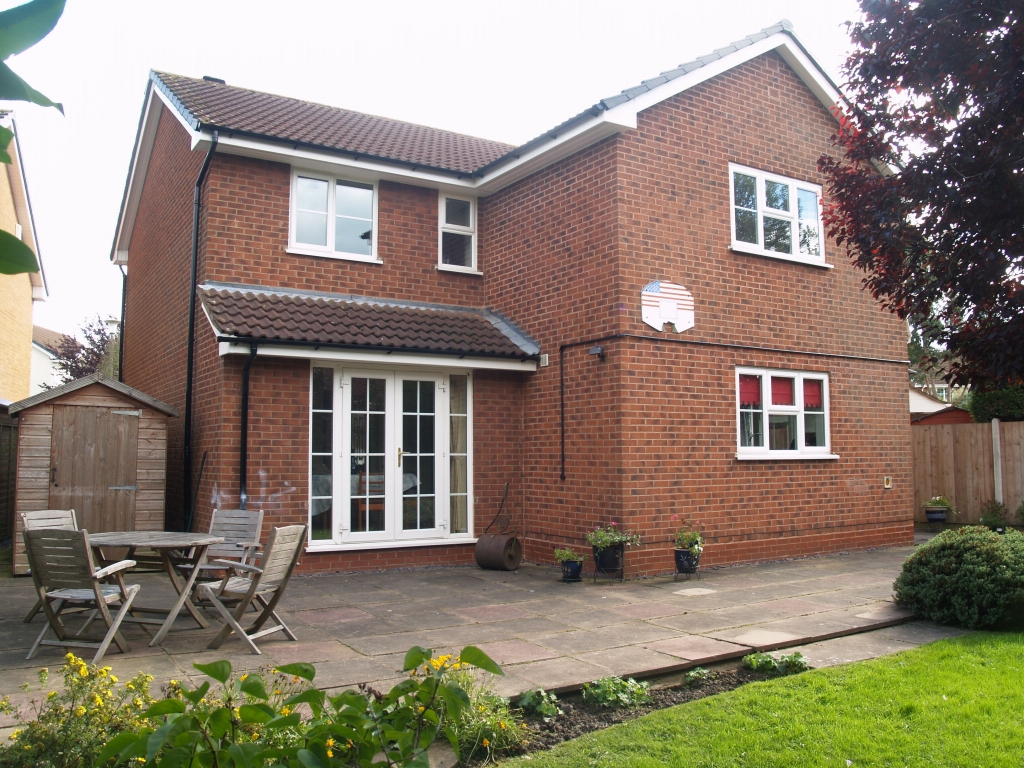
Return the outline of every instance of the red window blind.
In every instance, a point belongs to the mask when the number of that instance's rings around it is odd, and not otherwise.
[[[739,378],[740,382],[740,399],[741,407],[746,408],[761,408],[761,377],[754,375],[743,375],[741,374]]]
[[[773,405],[795,405],[794,393],[794,378],[783,378],[771,377],[771,396]]]
[[[823,383],[821,380],[807,379],[804,382],[804,409],[821,410],[823,406]]]

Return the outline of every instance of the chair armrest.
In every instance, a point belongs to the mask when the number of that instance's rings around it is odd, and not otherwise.
[[[98,570],[92,575],[97,579],[103,579],[115,573],[135,567],[138,563],[134,560],[122,560]]]
[[[263,570],[257,567],[237,562],[222,560],[215,560],[208,564],[234,570],[249,572],[256,574],[261,574]]]

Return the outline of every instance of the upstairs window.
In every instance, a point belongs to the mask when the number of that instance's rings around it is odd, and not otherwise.
[[[289,252],[368,261],[376,261],[376,185],[339,179],[303,171],[294,171],[293,176]]]
[[[477,272],[476,261],[476,201],[471,199],[454,197],[441,193],[439,200],[439,269],[469,272]]]
[[[831,455],[828,428],[828,378],[826,374],[747,368],[738,368],[736,373],[737,411],[737,458],[836,458]]]
[[[741,166],[729,164],[732,217],[731,228],[733,250],[825,266],[820,205],[821,187]]]

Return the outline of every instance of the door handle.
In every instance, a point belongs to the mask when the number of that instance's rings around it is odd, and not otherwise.
[[[397,456],[398,460],[397,462],[399,469],[402,465],[402,461],[403,451],[401,447],[399,447],[397,452]]]
[[[57,467],[52,465],[51,470],[51,476],[50,481],[55,487],[59,487],[59,484],[57,482]]]

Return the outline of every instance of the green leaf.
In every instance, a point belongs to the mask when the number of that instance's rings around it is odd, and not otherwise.
[[[205,664],[193,663],[193,667],[222,684],[227,682],[231,675],[232,668],[230,662],[223,660]]]
[[[103,765],[109,760],[123,751],[131,744],[141,740],[137,733],[123,732],[116,736],[105,745],[98,758],[97,765]]]
[[[171,739],[188,728],[190,722],[190,718],[178,718],[169,721],[151,735],[147,741],[146,754],[146,758],[147,762],[151,762],[159,750]]]
[[[38,264],[34,253],[27,244],[10,233],[0,229],[0,274],[11,274],[34,273],[39,271]]]
[[[280,728],[293,726],[299,724],[300,720],[300,715],[297,713],[292,713],[286,716],[279,716],[268,721],[265,727],[269,729],[274,728]]]
[[[456,758],[460,759],[459,745],[458,736],[455,730],[449,725],[444,726],[444,733],[455,754]]]
[[[277,671],[283,674],[297,676],[310,682],[313,682],[316,672],[312,664],[300,662],[277,667]]]
[[[177,699],[163,699],[150,706],[141,716],[144,718],[153,718],[176,713],[183,713],[187,710],[185,703]]]
[[[300,763],[307,768],[327,768],[314,753],[306,749],[299,749],[297,753],[297,757]]]
[[[448,711],[452,718],[457,718],[464,709],[470,705],[468,695],[460,687],[445,684],[438,687],[437,692],[443,700]]]
[[[264,700],[269,698],[265,688],[263,680],[257,675],[249,675],[246,679],[241,682],[239,687],[242,692],[250,696]]]
[[[315,714],[323,711],[324,703],[325,693],[316,689],[311,689],[301,692],[290,697],[283,703],[290,707],[297,703],[308,703]]]
[[[260,751],[260,747],[257,744],[247,743],[245,744],[233,744],[228,748],[228,752],[234,762],[235,768],[253,768],[254,765],[262,766],[263,760],[253,760]]]
[[[486,653],[474,646],[466,646],[459,655],[460,662],[466,663],[497,675],[505,676],[503,672],[500,668]]]
[[[432,657],[432,651],[418,646],[414,646],[408,650],[405,657],[403,669],[407,671],[415,669],[422,664],[427,661]]]
[[[63,13],[66,0],[34,0],[0,13],[0,59],[6,59],[10,56],[20,53],[37,43],[52,30]]]
[[[64,114],[62,104],[54,102],[43,94],[32,87],[12,70],[8,67],[6,63],[0,62],[0,100],[26,101],[46,107],[52,106]]]
[[[219,739],[231,729],[231,711],[226,707],[222,707],[213,711],[207,719],[207,725],[214,736]]]
[[[193,704],[197,704],[206,694],[210,687],[210,683],[206,680],[201,686],[191,691],[182,690],[182,696]]]
[[[159,768],[180,768],[185,765],[190,761],[191,753],[190,749],[183,747],[177,747],[164,754],[159,761]]]
[[[252,705],[246,704],[239,707],[239,717],[242,723],[256,723],[260,724],[265,723],[272,719],[274,711],[265,705]]]

